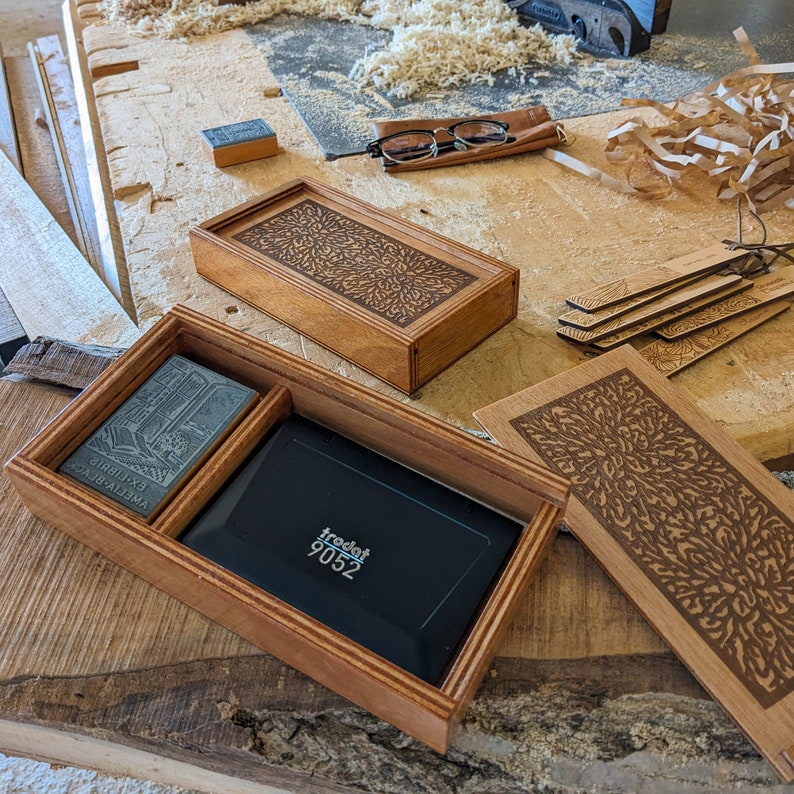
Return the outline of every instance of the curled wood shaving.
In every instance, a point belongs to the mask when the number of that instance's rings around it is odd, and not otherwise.
[[[625,169],[627,185],[567,156],[546,156],[616,189],[648,198],[663,198],[672,191],[675,181],[688,171],[701,171],[717,182],[717,196],[721,199],[741,197],[756,214],[784,205],[794,209],[794,81],[781,79],[781,75],[794,72],[794,63],[764,65],[740,27],[734,33],[750,65],[730,74],[697,92],[680,98],[669,107],[653,100],[623,100],[623,105],[651,107],[665,117],[666,123],[651,127],[643,119],[633,118],[608,134],[605,150],[606,161],[621,164]],[[648,173],[657,177],[648,181]]]
[[[575,57],[576,41],[572,36],[551,36],[539,26],[527,27],[521,24],[515,11],[501,0],[484,0],[468,2],[457,0],[416,0],[412,2],[387,0],[376,4],[380,8],[372,18],[375,25],[392,30],[391,41],[385,49],[364,55],[355,65],[353,75],[400,99],[407,99],[435,88],[445,88],[474,83],[493,84],[495,72],[512,68],[523,68],[532,65],[570,62]]]
[[[522,25],[516,12],[501,0],[257,0],[241,5],[227,5],[211,0],[102,0],[102,11],[110,21],[125,22],[133,31],[177,38],[202,35],[260,22],[280,13],[301,14],[348,21],[392,32],[387,45],[382,49],[363,55],[354,66],[351,76],[364,87],[370,85],[396,98],[405,99],[437,89],[473,83],[493,83],[495,72],[511,68],[531,72],[533,66],[569,62],[576,57],[576,40],[571,36],[547,34],[540,26],[529,27]]]

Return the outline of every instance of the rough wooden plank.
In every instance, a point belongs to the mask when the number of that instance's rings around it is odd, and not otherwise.
[[[209,789],[227,794],[285,794],[284,789],[232,777],[227,774],[214,772],[187,762],[179,761],[151,752],[149,748],[133,749],[128,746],[98,738],[87,741],[85,735],[36,725],[0,720],[0,744],[8,754],[46,762],[57,768],[77,766],[83,769],[95,770],[114,778],[128,778],[118,786],[134,785],[133,780],[141,780],[141,790],[150,788],[148,781],[183,788],[193,792]],[[14,767],[16,775],[24,775],[24,766]],[[70,773],[67,768],[58,779],[70,779]],[[54,778],[47,774],[44,779],[49,782]],[[113,786],[111,781],[99,785]]]
[[[91,194],[83,145],[72,80],[57,36],[49,36],[28,44],[29,52],[37,74],[42,105],[48,127],[53,138],[53,146],[65,188],[73,223],[77,232],[77,247],[97,271],[102,275],[102,261],[95,209]]]
[[[5,154],[18,170],[22,170],[16,127],[2,48],[0,45],[0,150]]]
[[[62,7],[64,30],[73,82],[76,110],[81,122],[82,138],[90,189],[100,235],[99,245],[102,257],[102,277],[132,319],[137,321],[137,312],[132,298],[123,242],[121,238],[110,183],[106,151],[98,120],[92,80],[101,75],[89,69],[88,61],[89,57],[84,44],[83,29],[87,23],[81,9],[90,20],[90,9],[96,9],[95,5],[84,4],[80,6],[70,0],[64,0]],[[105,59],[118,60],[114,47],[109,56],[102,54]],[[111,69],[110,74],[116,74],[129,69]]]
[[[454,794],[458,792],[589,791],[636,792],[641,786],[663,790],[722,790],[725,778],[758,792],[779,790],[780,785],[736,727],[703,692],[670,654],[649,658],[621,657],[580,662],[497,660],[461,728],[459,739],[445,757],[403,740],[385,725],[264,655],[237,657],[71,679],[40,677],[10,682],[0,688],[0,710],[35,715],[37,724],[51,728],[51,741],[38,747],[40,754],[61,750],[67,742],[56,731],[69,711],[72,734],[82,738],[80,752],[104,750],[112,761],[124,750],[119,741],[139,751],[154,748],[164,760],[159,775],[172,773],[168,758],[208,769],[207,788],[213,773],[235,771],[238,784],[276,785],[301,794],[351,794],[373,790],[393,794]]]
[[[498,442],[573,478],[575,486],[564,521],[715,698],[725,707],[785,781],[794,781],[794,762],[787,754],[794,738],[794,661],[791,654],[794,631],[791,615],[791,557],[794,547],[794,495],[690,403],[633,349],[625,346],[476,412],[477,419]]]
[[[50,213],[64,230],[75,246],[77,241],[77,235],[69,208],[64,185],[61,179],[51,137],[42,108],[34,66],[30,57],[14,56],[5,59],[6,67],[19,138],[22,169],[25,179]]]
[[[0,285],[29,337],[52,336],[65,340],[127,346],[138,336],[138,330],[99,278],[7,158],[0,154],[0,194],[4,209],[2,221],[3,245],[0,251]]]
[[[38,337],[20,349],[5,369],[5,374],[17,374],[59,385],[80,389],[85,388],[115,360],[123,353],[125,349],[96,345],[80,345],[46,337]]]

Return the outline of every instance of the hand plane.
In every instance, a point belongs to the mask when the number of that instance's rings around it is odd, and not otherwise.
[[[672,0],[506,0],[509,6],[515,10],[524,23],[531,24],[537,23],[554,33],[567,33],[577,37],[581,49],[597,54],[612,55],[627,57],[648,49],[652,34],[662,33],[666,28]]]

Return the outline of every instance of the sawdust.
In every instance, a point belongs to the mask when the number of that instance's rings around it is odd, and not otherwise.
[[[575,38],[564,35],[550,35],[539,26],[523,26],[516,12],[501,0],[321,0],[260,0],[242,5],[221,5],[205,0],[105,0],[101,5],[104,16],[111,21],[123,22],[134,32],[174,38],[193,37],[258,23],[283,13],[306,15],[351,22],[390,31],[387,43],[376,51],[364,53],[354,67],[355,78],[362,87],[371,86],[404,100],[435,89],[471,84],[492,84],[495,73],[529,64],[568,64],[577,56]]]

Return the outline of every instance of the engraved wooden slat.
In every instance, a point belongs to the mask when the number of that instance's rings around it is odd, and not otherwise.
[[[589,330],[629,312],[635,310],[690,284],[700,277],[696,276],[682,280],[658,289],[638,295],[604,309],[592,311],[586,311],[579,309],[572,309],[559,316],[558,320],[561,324]]]
[[[718,702],[724,706],[785,781],[794,780],[794,767],[785,755],[794,734],[794,663],[791,556],[794,549],[794,496],[630,347],[626,345],[551,379],[474,412],[479,422],[500,444],[573,478],[572,494],[565,516],[565,523]]]
[[[331,349],[408,394],[514,317],[517,309],[518,270],[384,212],[328,186],[307,179],[296,180],[189,230],[195,266],[201,275]]]
[[[566,301],[570,306],[586,311],[594,311],[603,309],[649,291],[661,288],[665,285],[678,282],[688,277],[716,271],[728,263],[746,256],[745,252],[738,253],[729,249],[721,242],[706,248],[671,260],[661,265],[655,266],[568,297]]]
[[[701,308],[710,306],[715,301],[722,301],[728,296],[743,292],[752,286],[750,281],[742,279],[734,283],[732,287],[709,295],[686,305],[662,314],[638,325],[608,336],[590,343],[590,347],[595,350],[601,352],[612,349],[632,339],[656,330],[660,323],[668,322],[673,318],[680,318],[687,317]]]
[[[33,512],[140,576],[439,751],[445,751],[455,727],[493,656],[506,627],[502,622],[512,615],[528,583],[528,572],[534,570],[552,538],[569,489],[567,479],[423,414],[187,309],[177,307],[164,318],[6,465],[6,471]],[[168,516],[155,527],[57,473],[58,464],[169,356],[176,352],[267,394],[277,389],[269,401],[276,418],[284,412],[284,389],[288,390],[295,411],[324,422],[342,433],[353,427],[352,437],[431,477],[482,500],[528,524],[463,642],[447,677],[437,686],[429,685],[194,552],[173,539],[196,505],[206,501],[217,482],[216,470],[226,472],[251,449],[253,427],[265,432],[262,411],[251,414],[241,423],[248,426],[209,459],[207,473],[175,495]]]
[[[558,327],[557,334],[563,338],[583,344],[591,343],[641,324],[668,311],[683,307],[706,296],[718,294],[725,288],[742,283],[741,275],[717,276],[707,276],[680,290],[674,291],[650,304],[617,317],[588,330],[567,326]]]
[[[753,278],[751,290],[741,295],[712,305],[702,310],[654,329],[656,334],[667,340],[673,340],[690,333],[701,330],[720,321],[726,320],[745,311],[752,309],[781,298],[786,298],[794,293],[794,265]]]
[[[784,300],[779,300],[750,310],[673,341],[661,340],[654,341],[640,349],[641,354],[659,371],[668,376],[674,375],[687,367],[786,311],[790,308],[790,303]]]

